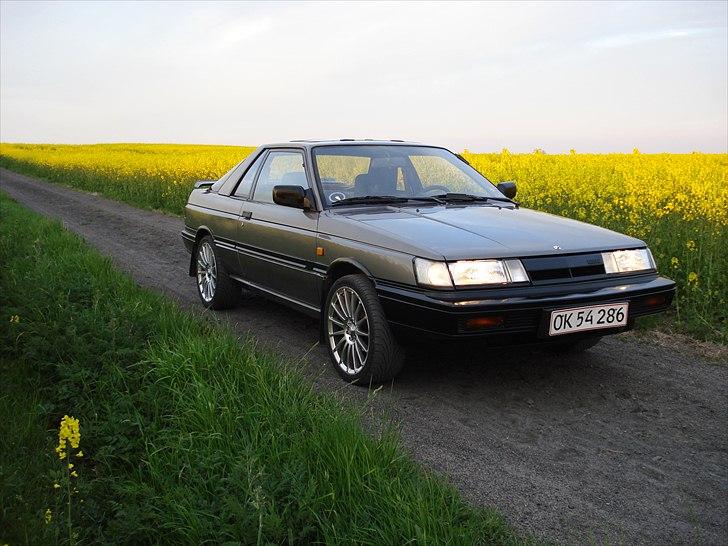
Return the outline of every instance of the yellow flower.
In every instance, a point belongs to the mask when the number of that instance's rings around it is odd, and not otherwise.
[[[691,251],[695,250],[696,246],[695,242],[692,240],[688,240],[686,243],[686,245],[687,249]]]
[[[67,465],[69,470],[74,468],[74,465],[71,463],[70,463]]]
[[[690,272],[688,276],[688,283],[692,284],[696,284],[698,280],[698,274],[695,272]]]
[[[75,478],[79,476],[78,475],[76,471],[72,471],[70,475]]]
[[[60,484],[56,483],[55,482],[53,486],[55,490],[56,489],[59,489],[61,487]]]
[[[49,508],[45,510],[44,516],[44,520],[46,524],[50,524],[52,519],[52,513],[50,509]]]
[[[76,450],[79,446],[80,440],[80,430],[79,421],[65,414],[61,421],[58,437],[59,441],[58,445],[55,449],[56,453],[58,453],[60,459],[64,459],[66,456],[67,443]]]
[[[679,261],[677,257],[672,257],[671,259],[671,263],[673,267],[673,268],[677,268],[679,265]]]
[[[11,315],[10,318],[10,323],[16,324],[19,323],[20,319],[21,318],[17,315]]]
[[[76,455],[76,457],[81,458],[84,456],[83,451],[79,451]]]

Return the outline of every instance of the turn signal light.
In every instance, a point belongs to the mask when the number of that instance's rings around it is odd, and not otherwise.
[[[663,305],[666,303],[666,299],[664,295],[656,295],[658,296],[653,296],[646,299],[645,302],[646,305],[651,307],[652,306],[656,306]]]
[[[491,328],[501,326],[504,324],[504,317],[500,316],[486,316],[482,317],[479,317],[467,319],[465,321],[465,325],[466,329],[473,330]]]

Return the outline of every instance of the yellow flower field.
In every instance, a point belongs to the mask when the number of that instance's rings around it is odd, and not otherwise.
[[[505,150],[495,154],[476,154],[465,151],[463,155],[473,166],[494,182],[513,180],[519,184],[518,200],[525,206],[593,223],[641,238],[650,245],[662,272],[678,281],[679,293],[674,325],[699,337],[724,341],[728,338],[728,319],[726,309],[728,297],[728,154],[640,154],[587,154],[549,155],[544,153],[512,154]],[[134,204],[180,214],[193,182],[200,179],[215,179],[252,151],[252,147],[183,145],[121,144],[84,146],[0,144],[0,165],[57,182],[99,193]]]

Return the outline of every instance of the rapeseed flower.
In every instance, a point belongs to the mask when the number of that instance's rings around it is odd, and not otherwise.
[[[79,420],[64,414],[59,427],[58,442],[55,451],[61,460],[65,460],[66,475],[64,480],[66,492],[66,524],[68,531],[68,541],[70,545],[75,543],[75,536],[72,524],[72,496],[79,491],[71,485],[71,479],[79,476],[76,470],[74,470],[75,464],[70,462],[71,450],[78,450],[81,436]],[[46,523],[49,523],[51,517],[50,510],[46,510]],[[54,489],[61,489],[60,483],[54,483]],[[79,450],[76,454],[77,457],[83,457],[83,452]]]
[[[80,441],[80,432],[79,421],[65,414],[61,421],[58,437],[58,445],[55,450],[61,460],[67,456],[67,450],[69,443],[72,448],[77,449]],[[71,464],[68,468],[72,468]]]

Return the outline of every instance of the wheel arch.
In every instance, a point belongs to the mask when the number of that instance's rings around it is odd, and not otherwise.
[[[329,290],[334,283],[340,278],[346,275],[353,274],[362,274],[373,280],[373,276],[365,266],[355,259],[349,258],[339,258],[329,265],[322,289],[322,305],[325,300]]]
[[[374,278],[365,266],[356,260],[351,258],[339,258],[330,264],[322,284],[320,303],[320,330],[321,340],[325,339],[324,330],[325,332],[325,319],[326,311],[325,306],[329,291],[335,282],[341,277],[352,274],[362,274],[373,280]]]
[[[214,238],[212,231],[208,227],[204,226],[200,226],[197,230],[195,236],[195,240],[191,251],[189,267],[188,274],[193,277],[196,275],[196,258],[195,256],[197,247],[199,243],[202,238],[208,235]]]

